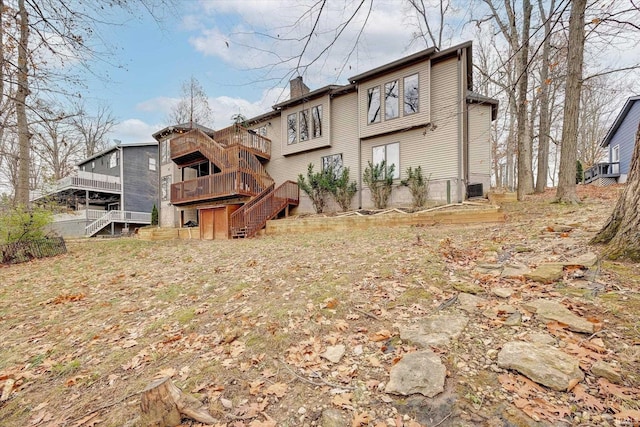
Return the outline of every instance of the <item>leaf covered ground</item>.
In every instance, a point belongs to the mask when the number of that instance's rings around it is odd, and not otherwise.
[[[566,271],[562,279],[549,284],[478,274],[477,265],[499,262],[506,256],[532,267],[567,255],[597,250],[586,243],[604,222],[615,204],[616,190],[579,187],[583,203],[576,206],[551,204],[552,193],[527,198],[526,202],[504,205],[508,220],[503,224],[382,228],[350,232],[327,232],[227,241],[184,241],[152,242],[126,238],[68,242],[68,255],[0,268],[0,425],[5,426],[140,426],[140,392],[154,379],[168,376],[182,390],[200,400],[222,427],[324,425],[330,412],[346,426],[563,425],[631,425],[640,421],[640,268],[637,264],[603,261],[587,272]],[[434,398],[385,394],[390,368],[415,347],[399,338],[398,326],[439,312],[461,313],[455,298],[462,290],[484,297],[496,316],[475,312],[463,334],[451,345],[433,349],[447,366],[446,391]],[[551,334],[560,349],[579,359],[587,378],[568,392],[555,392],[512,371],[501,370],[494,359],[503,344],[539,330]],[[491,293],[496,287],[512,289],[511,304],[538,298],[552,298],[601,326],[593,336],[567,331],[562,324],[544,324],[526,313],[520,325],[506,326],[500,308],[505,301]],[[600,359],[618,368],[623,380],[617,385],[591,374],[589,368]],[[328,347],[344,345],[346,353],[335,363],[322,356]],[[571,231],[553,234],[550,224],[569,224]],[[185,417],[183,426],[202,425]]]

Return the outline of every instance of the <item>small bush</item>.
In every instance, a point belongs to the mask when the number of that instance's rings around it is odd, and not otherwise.
[[[357,183],[354,181],[350,181],[350,174],[348,166],[347,168],[343,168],[341,175],[336,178],[332,169],[331,173],[332,179],[330,191],[337,204],[341,207],[342,211],[346,211],[350,209],[352,200],[357,191]]]
[[[579,184],[583,182],[584,176],[583,166],[580,160],[576,160],[576,184]]]
[[[374,165],[370,160],[367,167],[364,172],[363,179],[364,183],[370,188],[371,198],[376,209],[383,209],[387,207],[389,198],[392,192],[393,176],[395,169],[395,164],[387,167],[385,161]]]
[[[47,235],[46,226],[52,223],[53,219],[53,214],[51,210],[37,206],[29,208],[23,206],[19,206],[0,213],[0,244],[13,243],[22,241],[42,239]]]
[[[400,183],[408,187],[412,197],[413,207],[423,207],[427,201],[429,192],[430,176],[425,179],[422,173],[421,166],[419,166],[413,170],[410,166],[406,171],[408,177]]]
[[[152,209],[151,216],[151,225],[153,226],[157,226],[158,224],[158,210],[155,204],[154,204]]]
[[[333,176],[332,169],[329,169],[314,173],[313,170],[313,164],[309,163],[306,179],[301,173],[298,177],[298,186],[310,197],[316,213],[322,213],[326,205],[327,198],[331,192]]]

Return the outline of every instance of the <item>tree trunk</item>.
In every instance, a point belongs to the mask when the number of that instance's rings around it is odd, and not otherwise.
[[[531,18],[532,7],[529,0],[523,0],[522,4],[523,10],[522,32],[520,48],[518,52],[518,57],[517,76],[518,80],[517,89],[518,93],[517,126],[517,134],[518,156],[517,160],[518,172],[517,196],[520,201],[524,199],[524,195],[533,193],[532,156],[532,147],[530,135],[527,131],[528,117],[528,105],[527,101],[528,83],[529,37],[529,30]]]
[[[20,41],[18,47],[18,63],[17,92],[15,102],[18,130],[19,153],[18,162],[18,175],[15,198],[15,203],[26,206],[29,202],[30,154],[30,136],[26,113],[26,98],[29,94],[28,81],[28,67],[27,63],[29,31],[28,18],[24,0],[19,0],[18,2],[20,21]]]
[[[640,262],[640,215],[638,207],[640,206],[640,124],[635,138],[635,145],[627,182],[623,192],[619,199],[611,216],[606,224],[590,242],[592,244],[602,243],[607,244],[602,254],[609,259],[625,258],[636,262]]]
[[[564,113],[561,147],[560,169],[556,197],[556,201],[567,203],[579,203],[576,191],[576,178],[577,141],[583,63],[585,37],[584,28],[584,20],[586,5],[586,0],[573,0],[569,23],[568,50],[568,66],[566,82]]]
[[[182,415],[204,424],[216,424],[218,421],[210,415],[206,409],[202,408],[202,403],[193,397],[184,393],[171,382],[170,378],[164,377],[151,383],[143,390],[141,400],[141,406],[143,425],[147,427],[174,427],[181,424]]]
[[[547,185],[547,179],[549,167],[549,151],[550,117],[549,112],[550,108],[549,85],[549,73],[551,49],[551,20],[546,17],[544,13],[544,6],[542,0],[538,0],[539,9],[541,14],[541,18],[544,19],[545,34],[545,38],[543,42],[541,71],[540,74],[540,115],[538,137],[538,150],[537,173],[535,189],[535,193],[544,193]],[[552,14],[556,4],[553,0],[549,6],[550,14]]]

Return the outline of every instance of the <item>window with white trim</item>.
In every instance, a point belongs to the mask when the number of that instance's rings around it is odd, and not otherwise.
[[[109,158],[109,168],[113,168],[118,166],[119,164],[120,156],[120,152],[121,151],[117,150],[112,153],[111,154]]]

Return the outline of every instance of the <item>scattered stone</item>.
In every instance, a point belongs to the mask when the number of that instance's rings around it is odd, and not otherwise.
[[[519,311],[515,311],[517,312],[513,313],[505,320],[504,325],[507,326],[517,326],[521,324],[522,320],[522,315]]]
[[[576,332],[589,333],[595,332],[595,324],[584,319],[574,314],[564,306],[557,302],[544,299],[540,299],[523,304],[526,309],[534,312],[543,321],[556,321],[567,325],[569,330]]]
[[[461,309],[468,312],[472,312],[476,311],[480,307],[484,306],[487,302],[486,299],[471,294],[465,293],[460,293],[457,300],[460,305]]]
[[[440,316],[434,316],[423,319],[420,323],[400,327],[400,336],[402,340],[406,340],[425,348],[432,346],[448,345],[451,339],[456,339],[464,329],[468,322],[468,318],[462,315],[442,315]]]
[[[406,354],[397,364],[392,367],[390,374],[390,379],[385,389],[385,393],[396,394],[406,396],[418,393],[428,397],[433,397],[444,391],[444,385],[446,373],[446,369],[437,355],[430,350],[424,350],[422,351]]]
[[[505,369],[514,369],[536,382],[558,391],[564,391],[577,382],[584,380],[584,374],[579,367],[578,360],[551,346],[543,344],[535,344],[519,341],[505,343],[498,355],[498,366]]]
[[[341,344],[334,346],[329,346],[326,350],[321,356],[325,358],[333,363],[338,363],[345,353],[345,346]]]
[[[596,266],[598,262],[598,257],[595,253],[587,252],[575,258],[570,259],[562,263],[565,265],[580,266],[588,268],[592,268]]]
[[[461,292],[471,294],[476,294],[483,293],[484,289],[480,286],[472,283],[464,282],[455,282],[453,283],[452,284],[453,288]]]
[[[493,288],[492,291],[493,294],[501,298],[508,298],[513,294],[513,290],[509,288]]]
[[[552,345],[556,344],[556,339],[551,335],[547,333],[543,332],[530,332],[527,336],[530,342],[539,344]]]
[[[518,263],[507,263],[501,272],[501,277],[506,278],[515,278],[522,277],[526,274],[529,274],[531,271],[529,267],[525,265]]]
[[[615,369],[612,365],[603,361],[596,361],[591,368],[591,372],[596,376],[605,378],[611,382],[617,384],[622,384],[622,377],[619,371]]]
[[[569,232],[573,230],[573,227],[568,225],[556,224],[551,224],[553,225],[548,225],[545,231],[564,233]]]
[[[528,273],[524,274],[524,277],[530,280],[546,284],[555,282],[563,277],[563,265],[555,263],[547,263],[539,266],[534,270]]]
[[[322,413],[320,424],[321,427],[342,427],[349,424],[341,411],[337,409],[325,409]]]
[[[505,315],[510,315],[517,312],[516,307],[509,305],[503,304],[491,308],[484,311],[483,314],[486,317],[490,319],[502,319],[508,316]]]
[[[476,271],[480,274],[485,274],[495,276],[499,276],[501,273],[503,266],[500,264],[481,263],[483,264],[478,264],[476,267]]]

